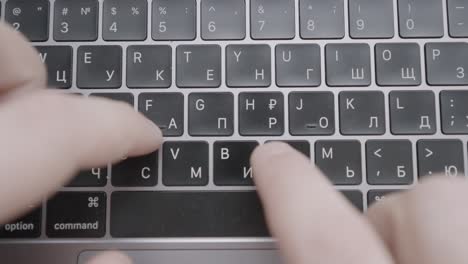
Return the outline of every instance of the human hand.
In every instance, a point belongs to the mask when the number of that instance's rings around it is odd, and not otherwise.
[[[0,153],[0,223],[6,223],[23,213],[32,205],[36,204],[62,186],[80,169],[102,166],[119,160],[123,157],[137,156],[149,153],[157,149],[162,141],[161,131],[150,121],[126,104],[98,98],[85,98],[80,96],[68,95],[46,88],[45,69],[34,50],[24,38],[5,25],[0,24],[0,121],[2,125],[0,131],[0,145],[3,149]],[[116,263],[129,263],[128,259],[118,253],[112,252],[94,259],[91,264]]]
[[[446,263],[455,264],[467,263],[468,255],[465,247],[468,235],[468,213],[465,209],[468,203],[468,187],[464,179],[433,177],[421,184],[413,190],[390,196],[369,209],[365,216],[360,213],[338,193],[318,169],[313,166],[304,156],[284,143],[268,143],[255,150],[251,159],[256,184],[265,209],[268,223],[273,235],[277,238],[284,260],[289,264],[321,263],[376,264],[407,264],[422,263],[427,264]]]

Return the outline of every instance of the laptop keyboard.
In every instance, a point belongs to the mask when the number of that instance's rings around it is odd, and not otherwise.
[[[54,197],[26,216],[1,228],[0,237],[44,239],[65,238],[96,238],[263,237],[268,236],[259,200],[254,190],[249,157],[255,147],[268,141],[284,141],[309,157],[359,210],[365,211],[370,204],[383,200],[388,193],[410,188],[426,175],[441,174],[451,177],[464,177],[467,163],[468,117],[468,75],[464,73],[468,66],[468,4],[463,0],[123,0],[0,0],[1,18],[26,35],[48,68],[49,85],[70,93],[104,97],[128,103],[159,125],[166,139],[160,151],[142,157],[128,158],[118,164],[82,171]]]

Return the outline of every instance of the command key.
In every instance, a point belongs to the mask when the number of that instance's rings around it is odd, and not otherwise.
[[[104,237],[106,229],[105,223],[106,215],[106,194],[103,192],[61,192],[47,202],[46,225],[46,232],[48,237],[59,238],[63,238]]]

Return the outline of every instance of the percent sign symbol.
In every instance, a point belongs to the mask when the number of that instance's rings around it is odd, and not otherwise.
[[[158,8],[160,15],[166,15],[167,13],[167,7],[160,7]]]
[[[140,15],[140,11],[138,7],[132,7],[131,9],[133,17],[134,16]]]

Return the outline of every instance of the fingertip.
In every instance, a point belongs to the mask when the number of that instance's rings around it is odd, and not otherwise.
[[[131,259],[126,255],[120,252],[116,251],[110,251],[98,255],[86,263],[89,264],[131,264],[133,263]]]
[[[294,150],[289,144],[282,142],[270,142],[258,146],[253,152],[251,156],[251,162],[254,166],[258,164],[267,163],[269,162],[276,157],[292,151],[294,151]]]
[[[153,148],[159,148],[163,141],[163,134],[160,128],[152,121],[148,119],[142,114],[141,114],[146,121],[146,124],[147,130],[151,138],[150,139],[150,140],[152,143]]]
[[[14,90],[16,92],[24,90],[25,89],[15,89],[19,87],[23,87],[27,90],[41,88],[45,88],[47,81],[46,67],[40,60],[37,52],[30,44],[26,37],[13,29],[10,24],[0,23],[0,39],[3,39],[0,43],[0,69],[2,73],[0,76],[0,91]]]
[[[161,129],[152,121],[148,119],[142,114],[140,112],[140,119],[138,123],[138,135],[135,135],[135,144],[133,144],[133,148],[131,148],[127,154],[131,156],[136,156],[145,155],[152,152],[156,151],[162,145],[163,139],[163,135]]]

